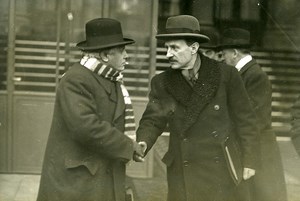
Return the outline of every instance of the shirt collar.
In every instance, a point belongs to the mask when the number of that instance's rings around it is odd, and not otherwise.
[[[235,68],[239,71],[249,62],[252,60],[252,56],[250,55],[248,55],[246,56],[239,60],[240,61],[236,64]]]

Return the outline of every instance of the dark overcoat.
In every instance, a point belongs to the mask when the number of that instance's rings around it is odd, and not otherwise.
[[[124,126],[124,110],[125,106],[121,90],[118,84],[103,78],[77,63],[70,68],[61,80],[57,91],[52,125],[47,144],[44,160],[39,191],[37,201],[125,201],[125,163],[131,159],[133,154],[133,143],[131,139],[123,134]]]
[[[292,118],[291,125],[291,133],[292,141],[297,152],[300,156],[300,95],[296,100],[292,107],[291,114]]]
[[[260,133],[259,137],[260,143],[260,164],[253,179],[253,186],[254,190],[253,195],[254,196],[253,200],[258,201],[283,201],[287,200],[286,189],[284,174],[280,153],[275,134],[272,130],[271,121],[271,114],[272,94],[271,85],[267,75],[260,67],[254,59],[253,59],[245,65],[240,71],[241,76],[255,112],[258,120],[258,124]]]
[[[199,77],[192,89],[179,70],[174,70],[170,69],[154,77],[151,82],[151,90],[149,96],[149,102],[140,122],[137,132],[137,140],[146,142],[148,146],[147,151],[151,148],[160,134],[165,130],[167,125],[170,132],[169,148],[162,161],[167,165],[168,197],[168,201],[196,201],[229,200],[229,196],[232,194],[236,187],[230,173],[228,164],[226,161],[223,147],[223,143],[230,137],[238,144],[240,148],[236,156],[232,160],[241,161],[243,167],[255,168],[255,152],[257,144],[257,135],[256,120],[240,76],[235,68],[217,62],[208,58],[202,56]]]

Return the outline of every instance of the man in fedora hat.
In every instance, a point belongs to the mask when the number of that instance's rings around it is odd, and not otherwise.
[[[213,28],[212,28],[202,31],[201,33],[209,37],[210,40],[207,42],[198,44],[200,45],[199,50],[203,55],[220,62],[223,60],[222,53],[219,47],[220,39],[220,35],[218,30]]]
[[[255,115],[252,110],[242,81],[236,69],[217,61],[208,58],[198,53],[200,44],[209,41],[208,37],[200,33],[200,26],[198,21],[195,17],[186,15],[168,17],[166,24],[166,30],[155,37],[164,41],[167,51],[166,55],[171,67],[164,72],[153,77],[151,81],[151,90],[149,96],[149,101],[141,119],[137,133],[137,142],[144,142],[147,146],[145,154],[149,151],[159,136],[165,131],[167,126],[170,133],[169,148],[162,160],[167,165],[168,195],[168,201],[231,201],[235,199],[234,194],[236,187],[242,179],[247,180],[255,174],[255,153],[257,141],[257,132]]]
[[[120,22],[107,18],[97,18],[86,23],[86,40],[76,45],[84,53],[79,63],[75,63],[65,74],[62,78],[57,89],[53,120],[45,154],[38,197],[37,201],[125,201],[125,165],[130,159],[140,160],[143,155],[142,147],[132,139],[135,135],[134,119],[131,101],[127,91],[122,82],[122,72],[127,62],[128,56],[124,47],[135,42],[130,39],[123,38]]]
[[[239,71],[250,99],[252,107],[254,110],[258,120],[257,124],[259,128],[259,142],[260,144],[259,149],[260,163],[257,169],[256,174],[249,182],[251,196],[253,201],[284,201],[287,199],[286,194],[286,189],[282,164],[279,150],[274,132],[272,131],[271,120],[271,110],[272,94],[271,85],[265,72],[263,72],[259,65],[251,55],[250,50],[251,45],[250,38],[250,32],[247,30],[239,28],[230,28],[223,31],[220,47],[221,46],[225,63],[234,66]]]

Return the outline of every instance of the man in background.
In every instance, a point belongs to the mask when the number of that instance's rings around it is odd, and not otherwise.
[[[203,31],[201,31],[201,33],[209,37],[210,40],[209,41],[204,43],[200,43],[199,52],[203,54],[205,56],[209,58],[213,59],[217,61],[223,61],[223,57],[222,52],[219,46],[220,42],[220,35],[218,30],[213,28],[209,29],[207,29]]]
[[[241,76],[257,118],[257,124],[259,128],[260,156],[260,165],[256,172],[256,174],[249,183],[251,192],[252,201],[284,201],[287,199],[285,182],[283,168],[280,154],[276,138],[271,125],[271,108],[272,94],[271,85],[265,72],[263,72],[259,65],[251,55],[250,52],[250,32],[244,29],[236,28],[231,28],[224,31],[222,35],[221,44],[224,62],[229,65],[235,66],[235,67],[239,72]],[[238,98],[236,101],[240,101]]]

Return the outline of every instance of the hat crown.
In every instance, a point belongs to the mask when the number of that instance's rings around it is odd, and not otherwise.
[[[223,34],[224,39],[225,38],[229,38],[238,40],[241,39],[245,40],[250,41],[250,35],[249,31],[245,30],[246,29],[235,28],[231,28],[226,30],[225,30]]]
[[[207,29],[201,32],[201,33],[209,37],[210,40],[208,42],[200,44],[200,47],[205,48],[213,49],[217,49],[219,47],[220,41],[220,35],[218,30],[216,29]]]
[[[187,15],[179,15],[181,16],[177,16],[169,17],[166,23],[166,29],[188,29],[192,31],[193,32],[200,32],[200,26],[198,21],[195,17]]]
[[[250,32],[247,30],[239,28],[231,28],[224,30],[221,41],[221,46],[226,47],[249,47],[250,45]]]
[[[86,24],[86,39],[89,39],[89,37],[103,37],[111,35],[118,35],[123,38],[123,35],[120,22],[117,21],[117,20],[106,18],[97,18],[99,19],[94,19],[90,21]]]
[[[121,45],[125,45],[134,43],[134,41],[130,39],[123,38],[122,28],[121,27],[121,23],[118,21],[114,19],[108,18],[97,18],[87,22],[85,26],[85,30],[86,40],[81,42],[77,44],[77,47],[83,50],[93,50],[107,48],[116,46]]]
[[[175,39],[181,39],[179,38],[188,39],[186,38],[192,39],[200,43],[206,42],[210,39],[207,36],[200,34],[200,25],[198,19],[192,16],[188,15],[179,15],[177,16],[173,16],[168,18],[166,23],[166,27],[164,31],[163,32],[156,35],[157,40],[158,39],[166,40]]]

